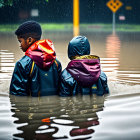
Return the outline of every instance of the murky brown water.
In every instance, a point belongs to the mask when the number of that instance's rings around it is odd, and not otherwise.
[[[110,33],[93,33],[81,33],[81,35],[85,35],[89,39],[91,46],[91,54],[99,55],[101,59],[102,70],[107,74],[110,91],[110,96],[106,97],[104,102],[104,97],[88,96],[68,98],[52,97],[48,97],[38,98],[9,96],[8,91],[10,81],[15,62],[21,58],[24,55],[19,48],[16,38],[12,33],[1,33],[0,36],[0,137],[2,140],[13,139],[13,138],[18,139],[22,138],[29,139],[77,139],[114,140],[139,140],[140,136],[139,132],[140,128],[140,124],[139,120],[140,116],[140,57],[139,53],[140,51],[140,33],[118,33],[114,35]],[[64,69],[69,61],[67,54],[67,47],[68,43],[72,38],[72,33],[62,32],[44,32],[42,38],[48,38],[53,41],[57,55],[57,57],[61,62]]]

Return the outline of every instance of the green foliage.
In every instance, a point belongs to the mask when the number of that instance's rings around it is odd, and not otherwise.
[[[13,6],[13,3],[16,2],[21,2],[18,0],[0,0],[0,7],[9,6]],[[34,0],[32,1],[37,4],[44,3],[48,3],[50,1],[48,0]],[[26,0],[24,1],[26,4]],[[33,0],[30,0],[31,1]],[[28,0],[27,0],[27,1],[28,1]]]
[[[99,24],[80,24],[80,31],[89,32],[112,32],[112,24],[103,24],[97,23]],[[43,31],[61,31],[72,32],[73,30],[73,24],[71,23],[65,23],[61,24],[53,23],[40,23]],[[140,25],[126,24],[116,24],[116,32],[140,32]],[[16,30],[19,25],[20,24],[0,24],[0,33],[3,32],[12,32]]]
[[[13,4],[13,0],[0,0],[0,7],[7,6],[12,6]]]

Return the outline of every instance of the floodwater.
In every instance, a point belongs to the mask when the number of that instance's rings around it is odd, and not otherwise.
[[[18,46],[19,45],[13,33],[1,33],[0,36],[0,140],[19,139],[25,139],[30,140],[35,139],[40,140],[65,139],[80,140],[84,139],[95,140],[139,140],[140,138],[140,82],[140,33],[118,33],[114,34],[110,33],[91,32],[87,33],[82,32],[81,35],[87,36],[91,45],[91,53],[100,56],[102,70],[107,74],[110,91],[110,95],[105,97],[89,96],[82,96],[64,98],[55,96],[51,97],[42,97],[38,98],[9,96],[8,91],[13,69],[16,61],[20,59],[24,55],[21,51]],[[68,43],[72,38],[72,33],[62,32],[44,32],[42,38],[50,38],[54,43],[57,57],[61,62],[64,69],[69,61],[67,54],[67,47]]]

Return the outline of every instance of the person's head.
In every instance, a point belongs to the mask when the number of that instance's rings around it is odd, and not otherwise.
[[[90,45],[88,39],[84,36],[78,36],[74,37],[69,43],[68,48],[68,55],[69,59],[72,59],[70,60],[74,59],[75,56],[89,55],[90,53]]]
[[[42,30],[40,24],[38,22],[34,21],[27,21],[25,22],[19,26],[17,30],[15,31],[15,35],[17,35],[17,38],[20,43],[20,46],[24,53],[35,41],[40,40],[42,34]]]

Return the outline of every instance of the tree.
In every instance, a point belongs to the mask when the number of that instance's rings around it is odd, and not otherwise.
[[[0,0],[0,7],[7,6],[12,6],[13,2],[13,0]]]
[[[13,6],[14,1],[16,4],[16,1],[18,2],[19,0],[4,0],[0,0],[0,7],[9,6]],[[46,3],[50,1],[48,0],[35,0],[33,1],[37,4],[40,4],[45,2]],[[27,0],[28,1],[30,0]],[[26,0],[25,0],[25,1],[26,1]]]

